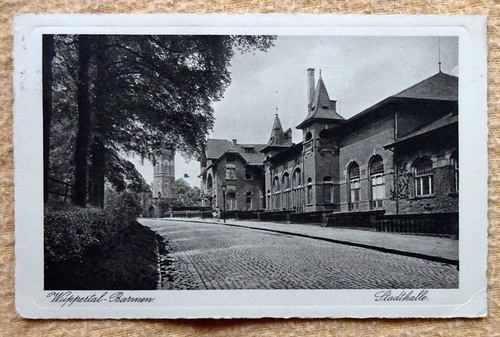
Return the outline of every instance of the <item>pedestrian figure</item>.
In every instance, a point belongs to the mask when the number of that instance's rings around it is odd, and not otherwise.
[[[216,207],[212,214],[213,214],[213,216],[216,220],[218,223],[220,220],[220,209],[217,207]]]

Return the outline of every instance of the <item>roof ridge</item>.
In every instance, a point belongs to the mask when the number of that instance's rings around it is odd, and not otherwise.
[[[401,94],[414,88],[431,79],[432,78],[442,75],[455,78],[459,78],[458,77],[453,75],[447,74],[441,71],[439,71],[439,72],[424,79],[392,95],[389,97],[396,97]]]

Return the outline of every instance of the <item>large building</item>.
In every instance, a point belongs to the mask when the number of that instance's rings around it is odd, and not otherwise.
[[[226,209],[260,209],[270,211],[285,210],[299,212],[327,211],[343,213],[379,210],[389,214],[439,213],[458,212],[458,78],[440,72],[372,106],[348,119],[341,117],[336,110],[336,101],[331,100],[320,74],[316,83],[314,69],[308,69],[308,97],[306,117],[296,128],[302,130],[302,140],[296,144],[292,142],[290,129],[284,132],[278,114],[274,119],[269,140],[266,145],[252,145],[252,154],[250,158],[245,147],[225,140],[208,140],[206,151],[207,165],[202,169],[203,191],[212,204],[221,207],[222,181],[228,184]],[[250,208],[245,196],[258,197],[252,200]],[[248,179],[250,170],[254,178]]]
[[[260,210],[265,208],[265,204],[263,192],[264,188],[264,180],[263,165],[264,155],[260,152],[264,145],[260,144],[239,144],[235,138],[231,141],[219,139],[208,139],[206,146],[206,150],[204,156],[201,161],[202,169],[202,193],[205,206],[209,205],[213,208],[219,207],[220,209],[224,208],[223,202],[222,185],[224,183],[226,187],[226,210]]]

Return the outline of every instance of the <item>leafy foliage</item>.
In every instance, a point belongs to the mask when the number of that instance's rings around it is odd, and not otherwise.
[[[58,211],[49,210],[45,212],[44,254],[45,270],[45,289],[155,289],[158,277],[156,251],[159,243],[157,238],[153,232],[137,223],[135,219],[140,211],[140,207],[134,195],[127,193],[122,193],[116,203],[108,209],[87,209],[74,207]]]
[[[212,102],[222,99],[224,91],[230,83],[229,64],[236,50],[242,53],[259,50],[264,51],[273,46],[274,36],[163,35],[118,35],[94,36],[56,35],[54,39],[55,54],[52,64],[53,83],[52,90],[53,117],[51,124],[50,174],[67,182],[75,175],[74,184],[81,205],[85,204],[82,193],[88,193],[92,204],[103,206],[105,180],[109,181],[119,192],[129,185],[136,191],[142,190],[143,180],[129,162],[123,159],[123,154],[137,154],[143,159],[155,160],[155,156],[164,144],[172,145],[187,158],[197,157],[214,122]],[[86,186],[86,166],[90,166],[90,185]]]
[[[175,182],[176,201],[178,205],[176,206],[192,206],[201,204],[201,192],[200,188],[191,186],[182,178],[178,178]]]

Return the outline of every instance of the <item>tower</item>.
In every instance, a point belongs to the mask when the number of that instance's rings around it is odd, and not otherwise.
[[[175,191],[174,187],[175,179],[175,151],[163,148],[160,153],[156,161],[154,166],[153,183],[153,198],[175,198]]]
[[[315,82],[314,69],[308,68],[308,113],[306,117],[296,128],[303,130],[303,144],[304,182],[306,185],[306,197],[307,211],[326,210],[335,210],[339,209],[339,158],[338,146],[336,138],[336,128],[345,120],[336,111],[336,101],[330,99],[321,75],[321,70],[316,87]]]

